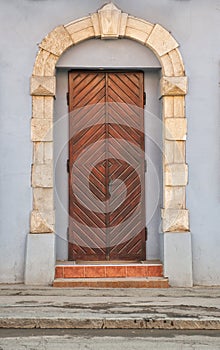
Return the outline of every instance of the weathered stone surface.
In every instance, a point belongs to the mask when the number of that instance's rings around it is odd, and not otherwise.
[[[134,29],[135,28],[126,27],[126,31],[125,36],[139,42],[143,44],[145,44],[146,40],[148,36],[148,34],[144,32]]]
[[[32,76],[31,79],[31,95],[36,96],[53,96],[55,95],[56,85],[56,81],[55,77],[49,76]]]
[[[119,32],[119,36],[122,37],[126,36],[125,35],[127,23],[128,15],[129,14],[123,13],[122,12],[121,17]]]
[[[189,219],[188,210],[184,209],[162,209],[163,227],[163,232],[184,232],[189,230]]]
[[[161,80],[161,95],[163,96],[167,96],[172,95],[170,96],[182,95],[180,96],[186,95],[187,91],[187,77],[183,76],[184,77],[167,77],[163,76]]]
[[[187,164],[169,164],[165,166],[164,172],[165,171],[164,177],[165,177],[164,181],[166,186],[185,186],[187,185],[188,177],[188,168]]]
[[[173,146],[174,146],[173,153],[174,159],[173,157],[173,162],[176,163],[185,163],[185,141],[175,141]]]
[[[172,96],[164,96],[163,99],[163,117],[165,118],[169,118],[174,117],[174,97]]]
[[[42,211],[44,212],[46,210],[52,211],[54,209],[53,194],[53,189],[51,188],[34,188],[33,191],[33,209],[36,210]]]
[[[164,208],[169,209],[167,208],[176,209],[185,209],[185,186],[181,187],[165,186],[164,191]]]
[[[33,71],[33,75],[39,76],[43,76],[44,74],[44,69],[45,63],[50,54],[49,52],[42,49],[40,49],[37,55],[34,66]]]
[[[98,12],[100,26],[101,32],[101,38],[104,39],[112,39],[117,38],[119,37],[120,29],[121,14],[121,10],[118,8],[112,3],[107,3],[109,4],[104,5]]]
[[[58,26],[51,32],[45,37],[39,46],[43,49],[57,56],[59,56],[69,47],[73,45],[73,42],[70,35],[69,34],[63,26]]]
[[[53,160],[53,142],[44,142],[44,162],[48,162],[49,160],[49,162]]]
[[[165,121],[164,125],[164,129],[165,139],[170,140],[186,140],[187,126],[187,122],[186,118],[166,118]]]
[[[53,139],[53,125],[52,120],[46,119],[39,119],[35,118],[31,120],[31,137],[32,141],[52,141]]]
[[[145,33],[149,36],[153,29],[154,25],[146,21],[132,16],[128,16],[127,25],[127,27],[129,27]]]
[[[156,24],[153,29],[146,43],[157,55],[162,56],[169,52],[170,51],[178,47],[179,45],[168,31],[158,24]]]
[[[182,118],[180,117],[185,117],[185,96],[175,96],[173,97],[174,101],[174,117],[178,118],[178,117]],[[166,96],[165,98],[167,98]]]
[[[94,31],[93,27],[89,27],[85,29],[78,32],[76,32],[72,34],[72,38],[75,44],[76,44],[83,41],[94,37]]]
[[[169,54],[166,54],[160,57],[160,61],[162,66],[162,71],[164,76],[170,77],[174,76],[174,70],[172,62],[170,57]]]
[[[32,187],[41,187],[52,188],[53,186],[53,162],[49,162],[51,163],[41,164],[33,164],[32,169]]]
[[[60,57],[52,54],[50,54],[46,60],[45,62],[44,69],[44,75],[47,76],[54,76],[55,74],[55,67],[57,62],[59,58]]]
[[[33,163],[38,164],[43,164],[44,162],[44,142],[33,142]]]
[[[44,118],[44,96],[33,96],[32,99],[32,118],[36,118],[41,119],[39,118]]]
[[[163,154],[164,164],[170,164],[174,163],[174,145],[175,141],[165,140],[164,143],[164,147]]]
[[[92,20],[90,16],[86,16],[88,17],[85,17],[67,24],[67,25],[64,26],[65,28],[71,36],[75,33],[93,26],[93,24]],[[97,16],[93,16],[94,19]]]
[[[50,233],[54,231],[54,211],[43,211],[33,210],[31,216],[31,233]]]
[[[170,50],[169,54],[168,54],[171,60],[174,71],[174,75],[177,76],[183,76],[185,75],[183,63],[182,58],[178,49],[176,49],[171,51]]]
[[[99,18],[98,13],[93,13],[91,16],[91,20],[93,25],[94,31],[95,38],[96,37],[100,37],[101,35],[101,31],[99,22]]]
[[[53,110],[54,98],[51,96],[33,96],[32,99],[32,118],[43,119],[53,119]]]

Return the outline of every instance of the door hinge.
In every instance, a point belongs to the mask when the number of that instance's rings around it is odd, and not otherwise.
[[[69,92],[67,92],[66,95],[67,104],[69,107]]]
[[[145,158],[144,163],[144,171],[147,172],[147,160]]]
[[[146,92],[144,92],[143,100],[144,102],[144,107],[146,104]]]
[[[67,227],[67,240],[69,243],[69,227]]]
[[[69,163],[69,159],[67,159],[66,168],[67,166],[67,172],[69,173],[70,168]]]
[[[147,227],[145,227],[145,241],[147,241],[147,236],[148,232]]]

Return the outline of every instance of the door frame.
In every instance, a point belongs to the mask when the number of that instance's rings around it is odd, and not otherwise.
[[[186,207],[186,188],[188,181],[188,168],[185,158],[185,145],[187,129],[185,110],[185,96],[187,92],[187,78],[185,74],[184,66],[177,42],[170,32],[158,24],[152,24],[143,19],[136,18],[123,12],[112,3],[105,5],[95,13],[65,25],[58,26],[45,37],[39,45],[39,51],[36,58],[31,79],[32,111],[31,130],[31,137],[33,144],[32,180],[33,196],[33,209],[31,214],[30,229],[27,246],[26,272],[28,273],[34,263],[35,255],[39,255],[38,246],[34,242],[48,238],[47,249],[47,258],[45,258],[45,270],[49,271],[44,280],[50,283],[53,278],[53,268],[55,259],[53,234],[55,230],[55,220],[53,190],[54,186],[53,179],[53,102],[56,91],[56,63],[61,55],[70,47],[89,39],[114,39],[125,38],[137,41],[152,50],[160,62],[162,67],[161,88],[161,97],[163,105],[162,118],[164,127],[163,138],[163,206],[161,214],[162,220],[162,230],[164,234],[164,261],[166,274],[171,275],[176,285],[192,285],[192,263],[191,236],[186,234],[189,230],[189,213]],[[173,268],[173,262],[168,257],[175,256],[177,250],[172,250],[172,243],[174,236],[179,253],[185,261],[185,255],[188,261],[184,265],[184,279],[177,277],[183,273],[176,264]],[[35,272],[28,275],[25,279],[27,283],[42,280],[41,269],[36,267]],[[184,238],[185,250],[181,249]],[[169,233],[173,233],[168,240]]]

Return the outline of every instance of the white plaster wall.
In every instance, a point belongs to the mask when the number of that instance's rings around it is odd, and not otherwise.
[[[169,30],[181,45],[180,49],[183,56],[189,81],[189,93],[186,100],[187,104],[188,131],[187,152],[187,161],[189,165],[189,184],[187,190],[187,205],[190,210],[190,221],[192,236],[193,258],[193,275],[195,284],[213,285],[220,284],[220,275],[219,271],[220,259],[219,248],[220,244],[219,223],[220,201],[220,167],[219,76],[219,69],[220,47],[219,42],[220,8],[219,0],[156,0],[116,0],[115,3],[126,12],[154,23],[159,23]],[[38,48],[37,45],[47,33],[60,24],[64,24],[94,12],[106,2],[102,0],[58,0],[0,0],[0,39],[1,43],[0,62],[1,75],[0,84],[0,157],[1,161],[0,180],[0,211],[1,215],[0,230],[0,278],[2,282],[23,281],[24,261],[24,255],[27,234],[29,230],[29,216],[31,209],[30,167],[32,153],[30,136],[31,99],[29,95],[29,79]]]

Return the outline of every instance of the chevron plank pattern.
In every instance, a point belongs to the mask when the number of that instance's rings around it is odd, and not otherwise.
[[[69,144],[70,166],[69,189],[69,212],[70,216],[69,235],[69,260],[115,260],[119,259],[128,260],[132,259],[145,260],[145,217],[144,192],[144,145],[143,102],[143,72],[90,72],[74,71],[69,74],[69,83],[70,103],[69,107],[70,121],[70,140]]]

